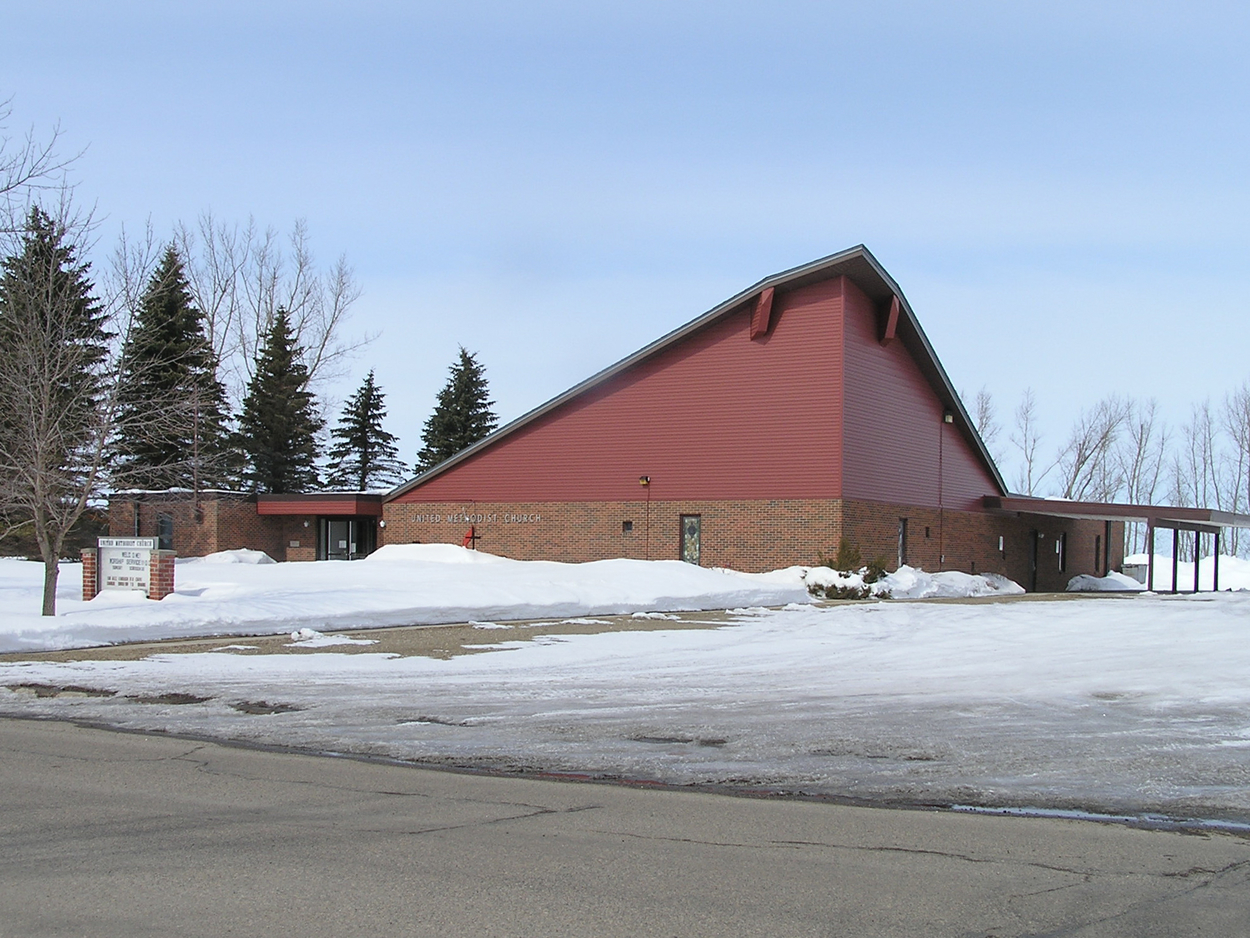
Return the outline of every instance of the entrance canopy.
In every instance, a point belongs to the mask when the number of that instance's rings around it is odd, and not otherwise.
[[[1231,527],[1250,528],[1250,514],[1228,512],[1205,508],[1088,502],[1010,495],[1004,497],[987,495],[982,501],[987,510],[1016,514],[1029,514],[1076,519],[1144,522],[1147,526],[1147,547],[1148,559],[1147,588],[1153,590],[1154,574],[1154,533],[1157,528],[1211,534],[1214,538],[1213,559],[1214,567],[1213,586],[1218,591],[1220,529]],[[1176,577],[1179,555],[1179,540],[1173,536],[1172,593],[1177,592]],[[1193,592],[1198,592],[1199,551],[1195,550]]]
[[[257,515],[319,515],[380,517],[382,513],[382,498],[381,494],[357,493],[329,493],[283,494],[262,494],[257,496]]]

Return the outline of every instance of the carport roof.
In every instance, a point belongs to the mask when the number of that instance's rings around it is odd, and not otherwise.
[[[1141,521],[1160,528],[1213,532],[1225,527],[1250,528],[1250,514],[1228,512],[1205,508],[1088,502],[1014,495],[1004,496],[985,496],[983,504],[989,510],[1015,514],[1027,514],[1076,519],[1116,521]]]

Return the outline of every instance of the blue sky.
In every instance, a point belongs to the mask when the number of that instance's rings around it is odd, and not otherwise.
[[[304,217],[323,260],[345,252],[364,290],[352,327],[381,334],[337,391],[344,395],[374,366],[408,460],[459,343],[481,354],[503,419],[514,417],[770,273],[864,242],[901,284],[957,387],[993,391],[1004,422],[1026,386],[1036,391],[1048,445],[1057,443],[1080,408],[1111,392],[1158,398],[1173,421],[1204,395],[1218,398],[1250,376],[1246,331],[1248,213],[1246,8],[1234,3],[857,4],[563,3],[18,3],[4,1],[0,97],[13,96],[11,131],[60,123],[67,149],[88,148],[76,166],[79,197],[98,206],[101,244],[150,218],[160,234],[202,212],[284,228]]]

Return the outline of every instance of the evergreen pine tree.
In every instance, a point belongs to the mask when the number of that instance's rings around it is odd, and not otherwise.
[[[121,428],[116,453],[128,484],[149,487],[165,486],[194,487],[225,485],[232,481],[240,463],[228,434],[226,392],[217,376],[218,361],[206,334],[202,313],[193,304],[180,255],[171,244],[144,292],[126,353],[126,363],[119,390]]]
[[[383,391],[375,385],[374,373],[371,369],[360,388],[347,402],[331,435],[336,442],[329,454],[333,466],[326,482],[330,486],[351,488],[356,491],[365,491],[373,484],[403,482],[403,464],[399,461],[396,437],[383,429],[382,422],[386,415]]]
[[[451,366],[449,380],[439,395],[434,413],[424,424],[422,436],[423,447],[417,457],[417,471],[422,472],[434,466],[488,435],[497,425],[497,417],[493,412],[483,368],[473,355],[460,346],[458,361]]]
[[[294,492],[318,487],[315,462],[319,453],[316,438],[324,424],[315,411],[313,394],[307,390],[308,370],[300,361],[301,350],[295,344],[286,310],[279,307],[257,355],[254,375],[249,384],[240,419],[241,447],[249,459],[245,477],[258,491],[277,494]]]

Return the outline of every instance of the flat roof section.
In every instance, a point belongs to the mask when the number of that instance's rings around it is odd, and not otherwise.
[[[257,515],[323,515],[382,516],[382,495],[365,493],[308,493],[304,494],[261,494],[257,496]]]
[[[1206,508],[1072,501],[1068,500],[1012,495],[1008,496],[984,496],[983,503],[988,510],[1014,514],[1027,514],[1076,519],[1119,521],[1142,521],[1154,527],[1215,533],[1226,527],[1250,528],[1250,514],[1227,512]]]

